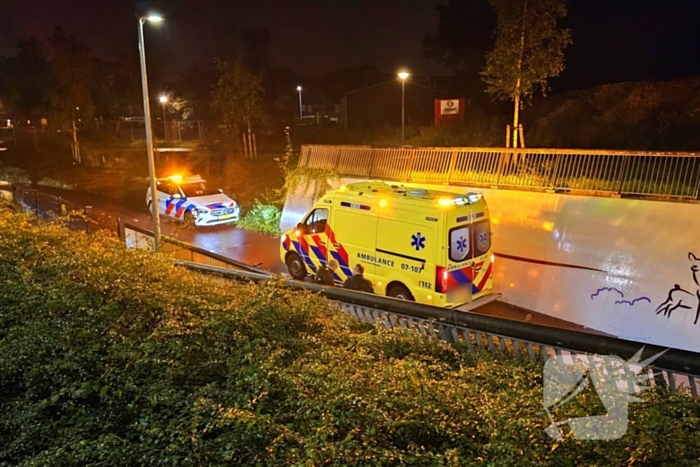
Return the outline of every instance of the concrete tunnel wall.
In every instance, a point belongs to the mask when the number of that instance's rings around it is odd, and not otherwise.
[[[423,186],[454,192],[482,192],[491,211],[494,250],[497,256],[494,273],[494,291],[503,293],[503,301],[572,322],[629,340],[696,351],[700,351],[700,319],[694,324],[700,300],[700,287],[695,281],[691,267],[700,265],[689,253],[700,259],[700,204],[583,196],[406,183],[405,186]],[[309,193],[289,193],[280,222],[283,231],[296,225],[311,206]],[[360,180],[346,178],[331,182],[334,188]],[[682,289],[670,294],[676,284]]]

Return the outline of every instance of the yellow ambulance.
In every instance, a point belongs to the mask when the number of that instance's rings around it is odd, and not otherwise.
[[[377,294],[441,306],[456,307],[489,294],[492,287],[493,259],[488,206],[480,193],[457,194],[444,191],[409,188],[377,181],[365,181],[351,184],[330,192],[317,201],[296,228],[287,231],[281,238],[281,257],[293,278],[302,279],[333,258],[341,265],[335,275],[336,281],[342,282],[352,275],[352,268],[359,263],[364,265],[366,278],[372,281]]]

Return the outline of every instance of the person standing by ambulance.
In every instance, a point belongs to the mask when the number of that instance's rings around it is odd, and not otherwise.
[[[353,269],[353,275],[345,281],[344,288],[354,290],[370,293],[374,293],[374,289],[371,281],[365,278],[363,274],[365,269],[363,265],[358,263]]]
[[[334,273],[338,269],[339,265],[335,259],[330,259],[327,263],[327,265],[323,265],[317,270],[314,282],[322,285],[331,286],[335,285]]]

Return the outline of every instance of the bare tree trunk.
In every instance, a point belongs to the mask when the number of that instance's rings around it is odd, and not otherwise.
[[[248,158],[248,149],[246,135],[243,131],[241,134],[243,143],[243,148],[245,157]]]
[[[257,151],[257,146],[255,133],[252,134],[253,150],[253,156],[256,161],[258,156]]]
[[[249,158],[252,162],[255,156],[253,149],[253,140],[251,128],[250,121],[249,119],[246,119],[247,129],[247,133],[249,152]]]
[[[512,147],[517,149],[518,145],[518,128],[520,101],[520,97],[517,93],[514,100],[514,117],[512,129],[513,131],[513,136],[512,140],[513,142]],[[519,92],[520,84],[520,80],[518,77],[516,88],[517,92]]]
[[[525,25],[527,10],[527,0],[525,0],[523,8],[521,24],[520,54],[517,66],[517,71],[518,69],[515,91],[514,106],[513,135],[513,148],[519,148],[518,140],[519,114],[521,99],[521,82],[522,68],[525,40]],[[514,158],[517,163],[517,155]]]
[[[74,118],[72,122],[73,141],[72,143],[73,155],[75,162],[79,163],[80,165],[81,161],[81,158],[79,144],[77,137],[77,130]]]

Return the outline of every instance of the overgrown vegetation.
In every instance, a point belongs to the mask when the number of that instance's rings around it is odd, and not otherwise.
[[[302,166],[289,171],[286,175],[283,189],[287,192],[299,192],[313,203],[319,199],[327,192],[332,189],[331,181],[340,177],[335,171],[319,168],[313,168]]]
[[[280,224],[282,211],[276,204],[262,202],[256,199],[254,204],[251,209],[247,211],[238,223],[237,227],[270,235],[277,236],[281,235]]]
[[[328,301],[309,293],[292,291],[276,283],[240,285],[175,268],[165,256],[126,250],[117,239],[98,233],[90,237],[16,213],[6,204],[0,205],[0,386],[0,466],[125,465],[469,465],[524,466],[697,465],[700,449],[696,428],[700,420],[700,406],[684,396],[655,393],[644,394],[645,403],[631,405],[629,432],[620,440],[606,442],[552,441],[545,435],[546,418],[542,413],[541,366],[534,363],[467,354],[445,344],[353,322]],[[573,413],[588,414],[595,409],[595,394],[585,395]]]

